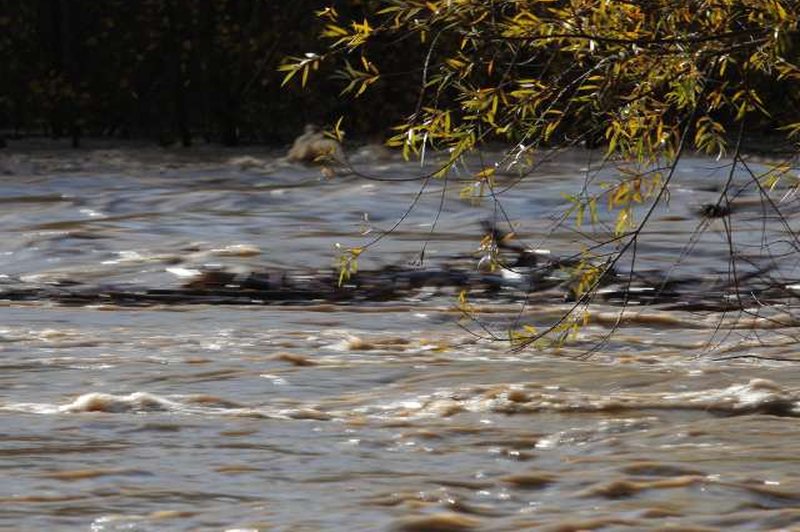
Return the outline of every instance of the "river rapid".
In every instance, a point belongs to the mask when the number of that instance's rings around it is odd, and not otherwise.
[[[611,338],[620,308],[598,305],[575,342],[559,348],[513,352],[506,343],[482,341],[459,326],[453,290],[423,289],[400,301],[333,305],[326,302],[254,306],[211,305],[65,306],[48,300],[0,303],[0,528],[19,530],[562,530],[790,530],[800,525],[800,367],[791,299],[777,313],[711,314],[631,306]],[[498,215],[493,202],[464,200],[456,183],[433,182],[420,194],[420,181],[391,181],[421,174],[418,164],[366,155],[357,167],[383,181],[347,176],[325,178],[318,168],[287,164],[270,151],[97,146],[80,152],[32,143],[13,145],[0,154],[0,287],[65,285],[176,288],[195,270],[214,268],[245,272],[267,268],[298,272],[332,267],[336,244],[360,246],[395,223],[419,194],[417,206],[394,233],[369,250],[358,264],[363,271],[389,264],[413,266],[426,239],[425,260],[432,264],[477,263],[482,221]],[[655,210],[639,250],[638,266],[647,272],[680,269],[680,275],[702,277],[727,269],[730,245],[722,220],[703,221],[697,214],[703,204],[716,202],[728,174],[727,162],[688,156],[678,167],[667,204]],[[564,196],[614,176],[613,169],[587,172],[601,154],[574,151],[542,162],[536,173],[502,195],[502,206],[525,243],[558,256],[579,252],[589,229],[555,222],[568,203]],[[755,260],[766,248],[776,257],[785,253],[764,243],[788,240],[779,223],[762,224],[766,207],[756,191],[743,189],[749,176],[737,171],[732,182],[744,184],[731,220],[742,256]],[[484,326],[499,333],[520,314],[533,321],[562,313],[569,305],[501,300],[478,302]],[[788,224],[794,228],[795,198],[778,194]],[[781,279],[792,279],[797,259],[781,264]],[[601,223],[612,220],[601,206]]]

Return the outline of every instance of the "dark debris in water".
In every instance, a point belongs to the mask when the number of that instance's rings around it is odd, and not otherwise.
[[[343,305],[388,302],[413,302],[439,295],[454,296],[465,290],[470,301],[545,305],[574,301],[576,281],[570,261],[539,256],[532,262],[522,248],[512,247],[513,256],[495,269],[487,272],[460,266],[421,267],[392,265],[373,270],[362,270],[340,286],[338,273],[332,270],[295,271],[285,270],[258,271],[244,274],[217,268],[206,270],[175,288],[156,288],[107,285],[90,285],[64,280],[54,283],[34,284],[6,277],[0,285],[0,301],[49,301],[67,305],[100,305],[137,306],[202,304],[209,305]],[[629,275],[608,269],[601,277],[592,301],[621,306],[657,305],[664,310],[728,312],[756,303],[760,305],[791,303],[800,293],[800,284],[777,283],[767,270],[741,271],[735,280],[724,274],[710,277],[666,277],[663,271],[639,271]],[[493,237],[505,242],[507,238],[498,234]]]
[[[701,206],[699,210],[700,215],[704,218],[711,219],[728,217],[731,214],[732,210],[730,206],[717,203],[709,203]]]

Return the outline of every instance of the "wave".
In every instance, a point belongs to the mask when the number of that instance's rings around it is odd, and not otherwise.
[[[596,394],[537,384],[506,384],[447,390],[386,404],[371,404],[350,410],[327,410],[316,404],[303,404],[288,408],[245,405],[210,395],[200,395],[165,397],[145,392],[139,392],[123,395],[95,392],[84,394],[65,404],[33,403],[14,403],[0,406],[0,410],[41,414],[66,414],[103,413],[115,414],[168,412],[192,415],[220,415],[280,419],[342,420],[364,416],[386,419],[425,417],[448,417],[463,413],[533,414],[542,412],[571,413],[614,412],[660,410],[702,411],[722,415],[762,414],[800,418],[800,391],[787,389],[768,379],[753,379],[748,382],[717,389],[708,389],[675,393],[664,392],[650,393],[619,392],[612,394]]]
[[[146,392],[136,392],[125,395],[119,395],[97,392],[85,393],[65,404],[39,403],[13,403],[0,406],[0,411],[8,411],[38,414],[74,414],[97,413],[119,414],[162,413],[166,412],[193,415],[223,415],[276,419],[307,419],[324,420],[330,418],[327,414],[311,406],[292,408],[250,407],[218,397],[207,395],[178,396],[169,398]]]

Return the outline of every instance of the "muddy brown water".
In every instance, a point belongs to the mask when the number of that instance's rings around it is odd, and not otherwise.
[[[647,308],[629,308],[629,320],[587,361],[574,358],[606,336],[618,309],[602,306],[576,343],[558,350],[511,352],[505,343],[478,342],[455,324],[453,293],[429,291],[387,304],[238,307],[234,306],[68,307],[45,301],[0,304],[0,527],[19,530],[369,530],[790,529],[800,526],[800,365],[740,356],[797,357],[792,306],[757,311],[789,318],[781,322],[750,319],[751,328],[732,325],[736,316],[707,315]],[[210,266],[245,271],[266,267],[298,270],[330,266],[335,242],[356,246],[400,217],[419,190],[419,182],[390,183],[352,178],[321,179],[317,169],[284,164],[272,152],[220,150],[162,151],[149,148],[99,149],[77,152],[30,145],[3,153],[0,162],[0,284],[32,286],[63,282],[155,288],[179,286],[182,272]],[[583,186],[590,153],[571,153],[550,162],[504,197],[502,204],[530,245],[560,254],[574,253],[582,241],[568,226],[552,229],[566,194]],[[699,222],[695,210],[719,196],[714,187],[728,178],[723,162],[688,157],[679,169],[668,206],[658,210],[640,251],[643,268],[669,270]],[[458,198],[459,185],[452,183],[425,256],[435,264],[472,253],[481,238],[479,222],[495,212],[490,201],[475,206]],[[413,262],[434,221],[443,191],[435,182],[397,234],[363,259],[362,267]],[[680,263],[683,275],[703,275],[725,268],[728,242],[717,220],[696,237],[697,245]],[[732,219],[743,254],[764,250],[758,195],[747,191]],[[364,163],[369,172],[386,178],[414,176],[419,167],[397,160]],[[499,330],[521,310],[516,303],[488,302],[487,326]],[[524,312],[532,320],[560,309],[537,307],[534,300]],[[795,261],[783,265],[782,276],[794,275]],[[781,204],[791,216],[794,198]]]

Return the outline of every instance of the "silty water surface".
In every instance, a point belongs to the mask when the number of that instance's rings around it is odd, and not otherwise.
[[[5,303],[0,308],[0,527],[15,529],[149,530],[214,529],[341,530],[520,529],[788,529],[800,522],[800,370],[796,364],[727,357],[753,354],[789,358],[796,352],[792,321],[755,323],[759,330],[732,329],[724,316],[641,308],[629,310],[626,323],[588,360],[573,359],[607,335],[618,309],[600,307],[576,344],[557,350],[510,352],[504,343],[479,342],[455,325],[454,294],[427,291],[405,301],[365,305],[226,306],[68,307],[47,302]],[[211,265],[236,270],[325,268],[331,265],[334,242],[357,246],[401,216],[419,190],[419,181],[391,183],[352,178],[321,179],[317,169],[288,165],[265,153],[203,150],[175,152],[128,148],[73,152],[30,146],[2,155],[0,281],[8,287],[74,282],[100,286],[175,287],[185,280],[174,274]],[[561,254],[574,253],[580,244],[569,224],[553,231],[554,216],[568,204],[562,195],[583,187],[589,154],[575,153],[542,165],[536,178],[522,182],[502,202],[528,243]],[[696,208],[719,197],[714,185],[728,178],[720,162],[690,157],[679,168],[668,207],[657,210],[642,251],[643,267],[668,269],[698,223]],[[425,255],[434,265],[474,251],[480,239],[480,221],[494,215],[491,201],[476,206],[459,198],[460,185],[452,183]],[[414,262],[440,206],[441,184],[434,183],[396,234],[362,259],[361,268]],[[682,265],[684,274],[700,275],[725,265],[727,243],[722,226],[710,226]],[[759,211],[740,196],[744,208],[733,216],[744,246],[760,239]],[[369,163],[365,170],[380,177],[409,177],[420,172],[416,165],[394,160]],[[485,304],[487,325],[499,329],[520,310],[516,303]],[[524,312],[530,320],[566,309],[533,301]]]

